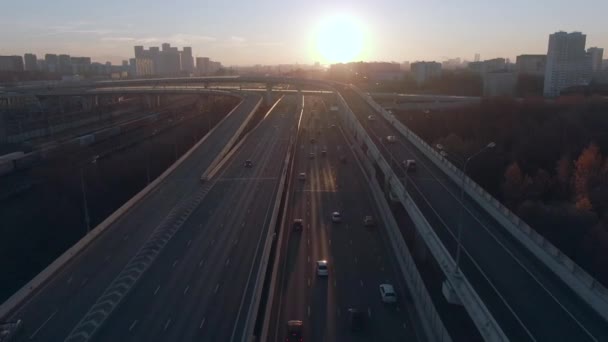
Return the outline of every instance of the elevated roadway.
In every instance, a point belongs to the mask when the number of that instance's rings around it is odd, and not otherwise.
[[[23,340],[54,341],[64,340],[90,307],[148,239],[156,227],[180,206],[183,198],[191,196],[199,190],[201,173],[208,168],[219,154],[224,151],[261,101],[259,96],[252,95],[246,97],[233,111],[210,132],[203,142],[197,145],[178,167],[140,201],[108,226],[105,231],[65,265],[55,272],[33,293],[19,301],[19,297],[27,288],[21,290],[1,306],[3,318],[7,320],[21,319],[24,323]]]
[[[343,87],[340,91],[359,120],[401,180],[446,247],[455,258],[457,229],[461,211],[463,220],[461,269],[509,338],[515,341],[602,341],[608,339],[608,324],[550,270],[517,241],[472,199],[467,196],[460,202],[460,188],[386,121],[380,116],[357,94],[348,88]],[[415,159],[418,165],[417,172],[406,173],[401,162],[408,159]],[[389,143],[386,138],[389,134],[397,137],[396,143]],[[368,115],[376,115],[377,121],[368,120]]]

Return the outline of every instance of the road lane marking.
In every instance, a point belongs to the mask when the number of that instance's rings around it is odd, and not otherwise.
[[[308,245],[310,245],[310,239],[308,239],[307,242]]]
[[[337,309],[337,317],[338,315],[339,317],[341,312],[339,306]]]
[[[360,280],[360,284],[362,288],[364,285],[362,280]]]
[[[205,260],[206,259],[201,259],[198,266],[199,266],[199,268],[204,264]]]
[[[353,243],[352,238],[349,242],[351,246]]]
[[[308,287],[312,286],[311,285],[311,281],[310,276],[307,280]]]
[[[55,316],[58,311],[58,309],[56,309],[40,326],[37,330],[35,330],[33,334],[28,338],[30,339],[34,339],[39,332],[41,330],[42,330],[45,325]]]
[[[404,327],[402,328],[407,329],[406,323],[404,321],[403,326]]]
[[[188,247],[191,245],[192,239],[190,239],[187,244]]]
[[[73,276],[70,276],[68,280],[67,279],[67,284],[70,284],[72,282],[73,278]]]
[[[307,262],[310,263],[310,256],[307,256]]]
[[[176,260],[178,259],[176,259],[173,264],[172,267],[174,268],[176,265],[178,261]]]
[[[184,291],[184,293],[183,291],[184,295],[188,292],[189,288],[189,286],[187,286]]]
[[[242,222],[242,227],[246,226],[245,225],[245,222]]]
[[[154,295],[156,295],[160,288],[160,285],[158,285],[154,292]]]
[[[309,304],[307,308],[307,313],[310,318],[311,313],[311,309]]]
[[[130,325],[129,330],[130,331],[132,331],[135,326],[137,325],[138,321],[139,320],[134,320],[132,324]]]
[[[217,293],[218,290],[220,285],[218,282],[214,290],[214,294]]]
[[[333,283],[334,287],[336,287],[336,281],[335,279]]]
[[[199,326],[199,330],[200,328],[201,330],[204,325],[206,320],[206,316],[205,318],[204,316]]]
[[[168,327],[171,322],[171,318],[169,318],[166,323],[164,327],[164,331],[166,331]]]
[[[371,314],[371,309],[369,306],[368,309],[368,315],[371,319],[372,313]]]
[[[211,243],[209,244],[213,245],[215,243],[215,239],[212,239]]]
[[[230,263],[230,258],[228,258],[225,263],[225,264],[227,267]]]
[[[356,257],[354,258],[355,264],[358,263],[358,258]]]
[[[89,278],[84,278],[81,283],[81,287],[85,285],[87,283],[88,279]]]
[[[331,246],[331,239],[329,239],[329,246]]]

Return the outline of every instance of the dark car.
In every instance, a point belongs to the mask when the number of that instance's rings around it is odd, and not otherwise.
[[[349,322],[351,331],[360,331],[364,330],[366,325],[367,319],[367,315],[364,311],[357,309],[353,308],[349,308],[348,310],[349,316]]]
[[[253,166],[253,164],[251,160],[247,160],[244,162],[244,166],[248,168],[254,167]]]
[[[303,340],[302,334],[303,328],[303,322],[300,320],[291,320],[287,322],[287,334],[286,341],[289,342],[302,342]]]
[[[303,229],[303,220],[300,218],[295,218],[293,222],[293,228],[295,231],[299,231]]]

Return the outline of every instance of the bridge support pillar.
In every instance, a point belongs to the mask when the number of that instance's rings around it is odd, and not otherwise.
[[[143,95],[143,103],[145,108],[148,109],[152,108],[153,107],[153,103],[152,96],[147,94],[145,95]]]
[[[161,105],[161,95],[158,95],[156,96],[155,107],[160,107]]]
[[[84,97],[82,101],[83,110],[87,111],[91,111],[94,101],[93,97],[87,96],[89,97]]]

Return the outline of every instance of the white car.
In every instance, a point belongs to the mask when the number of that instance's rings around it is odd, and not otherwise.
[[[378,286],[380,291],[382,301],[385,303],[395,303],[397,300],[396,294],[392,285],[390,284],[382,284]]]
[[[369,115],[368,117],[368,121],[375,121],[376,119],[377,118],[373,115]]]
[[[305,172],[301,172],[300,174],[299,172],[298,179],[298,180],[303,181],[307,180],[306,179],[306,174]]]
[[[336,211],[331,214],[331,221],[335,223],[340,223],[342,221],[342,217],[340,212]]]
[[[404,167],[407,172],[412,172],[416,171],[416,161],[412,159],[407,159],[409,160],[404,160],[403,163]]]
[[[309,159],[314,159],[315,158],[315,154],[316,153],[312,152],[310,153],[309,154]]]
[[[318,260],[317,263],[317,275],[320,276],[328,276],[328,270],[327,261],[325,260]]]
[[[386,137],[387,142],[392,143],[396,142],[396,140],[397,140],[395,136],[391,135],[390,135]]]

